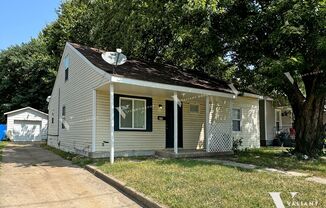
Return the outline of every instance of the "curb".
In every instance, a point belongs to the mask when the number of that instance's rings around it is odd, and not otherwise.
[[[167,206],[162,205],[156,202],[152,199],[146,196],[142,193],[138,192],[132,188],[128,187],[125,183],[120,181],[112,176],[105,173],[95,167],[90,165],[85,165],[85,169],[103,181],[112,186],[130,198],[143,207],[148,208],[167,208]]]

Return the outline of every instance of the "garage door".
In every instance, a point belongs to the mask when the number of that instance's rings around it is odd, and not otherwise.
[[[15,120],[14,122],[13,137],[14,141],[34,141],[41,140],[41,121],[37,121],[19,120]]]

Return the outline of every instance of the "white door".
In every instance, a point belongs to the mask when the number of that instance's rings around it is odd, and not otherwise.
[[[41,139],[41,121],[37,121],[21,120],[15,120],[14,123],[13,135],[14,141],[36,141]]]

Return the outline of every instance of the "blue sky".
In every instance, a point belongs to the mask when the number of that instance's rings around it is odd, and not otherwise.
[[[33,37],[37,37],[42,28],[56,19],[57,17],[56,11],[60,5],[61,0],[0,0],[0,50],[4,49],[10,46],[10,45],[19,44],[23,42],[27,42]]]

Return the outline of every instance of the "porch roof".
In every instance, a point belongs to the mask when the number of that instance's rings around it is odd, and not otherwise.
[[[128,60],[125,64],[117,67],[114,76],[117,77],[126,78],[138,80],[158,83],[179,86],[201,89],[220,92],[227,93],[234,95],[231,88],[229,87],[227,82],[211,77],[207,74],[198,71],[194,72],[181,69],[171,65],[165,65],[154,63],[147,63],[143,61],[132,60]],[[79,52],[88,60],[94,65],[98,68],[110,74],[114,73],[113,72],[113,66],[109,64],[102,59],[101,54],[106,51],[95,48],[93,48],[74,43],[68,43],[73,47]]]

